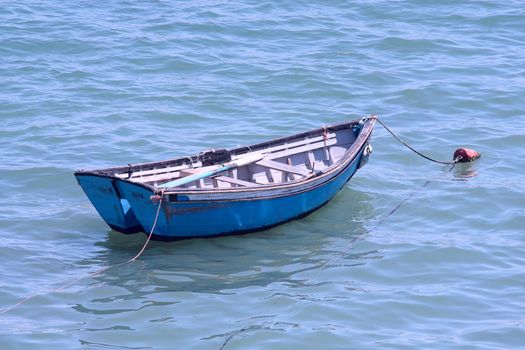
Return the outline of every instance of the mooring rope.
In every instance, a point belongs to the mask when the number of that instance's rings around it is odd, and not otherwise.
[[[124,262],[113,265],[108,266],[87,274],[68,282],[67,283],[56,288],[50,289],[44,292],[37,292],[30,295],[22,299],[16,303],[4,309],[0,310],[0,314],[6,313],[24,304],[35,297],[39,295],[62,291],[67,288],[84,279],[90,277],[94,277],[99,275],[111,269],[131,263],[138,259],[142,255],[149,243],[153,235],[155,227],[156,227],[163,199],[163,191],[157,196],[152,196],[152,199],[158,199],[159,203],[157,209],[155,218],[150,232],[145,243],[143,245],[140,251],[132,258]]]
[[[73,280],[59,287],[47,291],[46,293],[61,291],[78,282],[88,277],[94,277],[113,268],[125,265],[136,260],[142,255],[149,243],[153,235],[158,219],[163,200],[163,191],[158,195],[151,196],[151,200],[158,200],[158,205],[153,225],[146,241],[139,252],[132,258],[124,262],[106,267],[90,273],[86,275]],[[406,147],[418,155],[430,161],[441,164],[453,166],[448,170],[452,170],[457,163],[463,161],[469,161],[479,158],[479,153],[474,157],[466,157],[462,155],[458,155],[451,161],[445,161],[437,160],[418,151],[404,141],[393,131],[378,117],[374,115],[367,118],[373,119],[380,123],[393,137]],[[389,217],[393,214],[404,204],[416,194],[435,180],[435,178],[426,181],[423,186],[413,192],[403,200],[380,220],[372,229],[367,231],[368,234],[376,229]],[[0,314],[3,314],[14,309],[39,295],[44,293],[37,292],[4,309],[0,310]],[[334,259],[328,259],[325,263],[320,266],[321,269],[334,262],[346,254],[355,240],[352,240],[343,251]],[[234,337],[232,336],[224,343],[222,349]]]
[[[376,115],[368,117],[368,119],[373,119],[377,121],[398,141],[418,155],[426,159],[439,164],[452,165],[447,171],[451,171],[462,158],[461,154],[450,161],[442,161],[431,158],[418,151],[404,141],[381,120]],[[428,180],[421,186],[404,198],[378,221],[371,229],[365,230],[364,234],[369,234],[374,231],[407,202],[424,189],[432,182],[442,175],[441,173],[436,176]],[[346,245],[344,249],[338,253],[333,255],[318,267],[319,270],[324,270],[345,256],[351,249],[354,243],[364,235],[361,235],[352,239]],[[223,350],[234,337],[247,330],[247,328],[242,328],[240,331],[230,334],[225,340],[219,350]]]
[[[458,163],[462,160],[462,156],[460,155],[456,157],[451,161],[442,161],[434,159],[421,153],[405,142],[380,119],[376,116],[372,116],[368,119],[373,119],[377,121],[398,141],[418,155],[426,159],[439,164],[451,165],[447,172],[452,171],[456,165]],[[431,183],[443,174],[439,173],[438,175],[428,180],[420,187],[413,191],[399,202],[396,206],[383,216],[371,229],[367,230],[365,228],[365,234],[369,234],[374,231],[407,202],[424,189]],[[321,264],[320,269],[324,269],[331,265],[347,254],[350,249],[351,249],[352,245],[358,238],[354,238],[346,246],[344,250]]]
[[[354,243],[359,239],[363,238],[364,235],[369,235],[373,232],[398,210],[411,199],[417,194],[423,190],[431,183],[443,175],[441,172],[434,177],[430,179],[425,181],[421,186],[414,190],[400,201],[400,202],[381,218],[377,222],[371,229],[364,229],[364,233],[351,239],[349,243],[347,243],[345,248],[340,252],[335,254],[319,266],[320,269],[325,269],[332,265],[347,254],[351,249]],[[452,167],[447,170],[452,171],[456,164],[452,164]]]
[[[379,117],[375,116],[372,116],[368,119],[373,119],[380,123],[392,136],[406,147],[411,150],[415,153],[424,158],[430,161],[435,162],[441,164],[449,165],[459,163],[462,157],[463,156],[459,156],[455,158],[451,161],[445,161],[437,160],[426,155],[418,151],[404,141],[382,121]]]

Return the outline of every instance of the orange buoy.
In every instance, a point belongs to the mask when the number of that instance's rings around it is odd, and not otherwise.
[[[478,152],[474,150],[465,148],[459,148],[454,152],[453,159],[463,163],[470,162],[480,158],[481,154]]]

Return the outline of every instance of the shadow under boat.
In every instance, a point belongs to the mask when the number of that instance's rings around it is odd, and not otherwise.
[[[373,210],[370,197],[362,192],[346,189],[344,195],[337,196],[334,200],[334,205],[329,205],[311,217],[274,228],[270,233],[256,233],[240,237],[223,237],[188,240],[169,245],[153,242],[140,260],[107,271],[100,275],[90,277],[97,283],[126,289],[109,299],[151,299],[147,295],[168,292],[182,292],[228,294],[240,289],[254,286],[265,287],[275,282],[287,288],[301,287],[309,283],[317,283],[316,270],[321,271],[327,261],[337,257],[336,267],[342,265],[349,266],[365,264],[369,259],[377,259],[376,252],[356,252],[349,249],[367,232],[364,223],[368,221]],[[91,265],[110,266],[117,265],[130,258],[142,244],[144,240],[142,236],[137,236],[130,240],[111,231],[105,240],[96,244],[104,249],[94,257],[81,261],[78,265]]]

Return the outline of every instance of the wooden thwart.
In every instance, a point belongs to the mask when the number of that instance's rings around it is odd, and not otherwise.
[[[233,184],[244,187],[260,186],[261,185],[253,182],[252,182],[241,180],[238,179],[225,176],[217,176],[212,178],[213,179]]]
[[[312,143],[302,146],[273,153],[266,154],[266,158],[270,158],[273,159],[290,156],[294,156],[293,155],[324,148],[325,146],[325,142],[321,141],[321,142]],[[326,149],[327,148],[337,144],[337,139],[333,138],[326,141]]]
[[[314,142],[308,142],[304,140],[299,141],[288,144],[279,145],[268,149],[255,151],[253,154],[247,153],[234,158],[233,162],[254,156],[258,153],[264,155],[264,159],[253,163],[266,168],[281,171],[283,176],[276,182],[282,182],[293,181],[297,175],[304,177],[311,176],[311,170],[308,170],[272,160],[304,153],[307,158],[306,166],[311,167],[315,161],[315,159],[312,152],[319,149],[324,149],[329,153],[329,148],[337,143],[336,137],[329,137],[326,141],[319,137],[316,137]],[[185,165],[162,169],[152,169],[134,173],[130,180],[143,183],[155,184],[170,180],[175,181],[182,181],[183,178],[192,176],[206,170],[215,168],[216,166],[189,168]],[[243,187],[261,185],[254,182],[246,181],[227,176],[226,179],[211,175],[212,180],[231,183]],[[203,187],[204,183],[200,180],[195,180],[197,187]],[[274,182],[271,176],[271,172],[267,171],[268,182]],[[127,178],[128,174],[120,174],[116,176],[123,178]],[[218,187],[215,181],[213,187]]]
[[[278,162],[266,159],[264,159],[254,163],[256,164],[265,167],[277,170],[288,173],[300,175],[304,177],[306,177],[311,176],[309,172],[303,169],[293,166]]]
[[[291,153],[299,153],[306,149],[314,149],[321,148],[324,143],[323,141],[326,140],[326,145],[329,146],[337,143],[335,133],[329,133],[326,137],[326,139],[322,136],[313,137],[302,140],[289,143],[285,143],[270,147],[266,149],[259,150],[257,151],[271,156],[271,158],[277,158],[284,153],[290,154]],[[131,178],[127,172],[123,173],[115,174],[117,177],[126,179],[137,180],[141,182],[152,182],[156,180],[145,179],[148,177],[153,177],[165,175],[168,176],[180,170],[185,170],[188,166],[188,164],[170,167],[156,168],[132,172]],[[200,168],[201,162],[196,162],[192,165],[196,168]],[[246,155],[241,155],[235,158],[241,158]]]
[[[210,166],[207,170],[203,170],[207,168],[198,169],[200,171],[191,175],[171,181],[167,183],[162,184],[162,188],[167,188],[178,187],[183,186],[196,181],[199,181],[197,187],[201,187],[201,181],[202,179],[211,177],[217,174],[254,163],[262,159],[263,156],[261,154],[254,153],[248,154],[244,157],[240,159],[226,163],[218,165]]]

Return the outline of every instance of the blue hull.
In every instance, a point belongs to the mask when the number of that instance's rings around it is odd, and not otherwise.
[[[365,126],[366,132],[359,131],[354,144],[339,163],[328,171],[299,182],[276,186],[270,185],[253,188],[224,190],[220,191],[175,189],[162,194],[162,203],[157,222],[154,227],[153,238],[159,240],[170,240],[227,235],[256,231],[272,227],[309,214],[329,201],[351,178],[368,157],[364,153],[374,124]],[[152,230],[159,205],[157,201],[151,199],[160,193],[156,188],[111,175],[113,168],[98,172],[80,171],[75,174],[77,180],[100,215],[112,229],[125,233],[144,232],[148,233]]]
[[[107,177],[92,175],[84,176],[80,175],[76,175],[78,183],[82,187],[88,198],[99,214],[110,227],[115,230],[124,233],[133,233],[145,231],[135,216],[128,201],[121,194],[117,185],[118,180]]]
[[[256,231],[272,227],[306,215],[328,202],[347,182],[355,173],[361,157],[361,153],[343,172],[329,181],[311,190],[293,195],[284,194],[271,198],[235,200],[163,202],[154,233],[156,239],[171,240],[178,239],[237,234]],[[132,183],[121,181],[119,185],[120,192],[128,199],[138,220],[146,232],[150,232],[158,209],[158,204],[152,202],[150,198],[153,192],[141,186]]]

